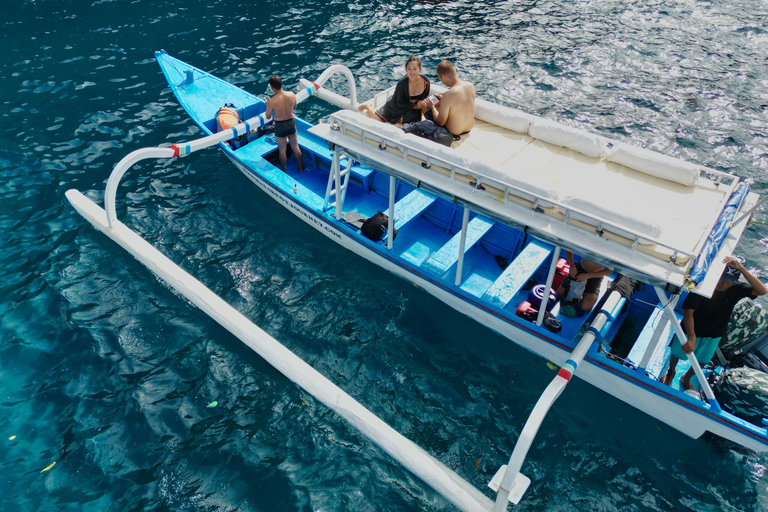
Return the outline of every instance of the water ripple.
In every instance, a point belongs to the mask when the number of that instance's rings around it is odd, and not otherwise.
[[[525,0],[521,2],[419,1],[397,5],[335,0],[328,3],[218,0],[192,8],[181,0],[156,5],[142,2],[25,0],[6,4],[0,33],[4,123],[0,136],[0,427],[4,449],[0,464],[11,483],[0,483],[0,509],[33,510],[446,510],[452,507],[331,412],[287,380],[76,215],[62,197],[65,190],[76,187],[100,202],[110,169],[130,151],[200,136],[174,99],[150,55],[161,47],[257,94],[268,94],[267,77],[276,72],[289,84],[316,77],[331,63],[345,63],[357,77],[359,97],[366,98],[397,81],[408,55],[420,55],[430,80],[440,59],[450,58],[484,98],[751,178],[758,193],[768,190],[768,96],[766,6],[761,2],[645,2]],[[337,247],[263,195],[215,150],[179,159],[141,165],[127,173],[118,191],[118,217],[296,353],[482,490],[508,457],[527,414],[552,375],[543,361],[484,329],[421,291]],[[709,442],[689,440],[576,380],[548,418],[523,469],[533,480],[521,510],[758,510],[767,508],[766,457]],[[763,227],[752,226],[739,247],[751,268],[768,271],[768,238]],[[300,105],[298,114],[317,122],[333,110],[319,101]],[[346,81],[334,78],[328,86],[345,94]]]

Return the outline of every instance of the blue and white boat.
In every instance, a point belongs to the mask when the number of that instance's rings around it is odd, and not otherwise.
[[[496,511],[521,497],[528,482],[518,471],[541,420],[572,374],[695,439],[709,432],[755,451],[768,451],[768,433],[764,425],[753,424],[723,410],[706,379],[720,369],[700,367],[694,360],[678,365],[679,376],[693,364],[701,393],[685,393],[676,382],[670,387],[659,382],[682,311],[677,307],[687,292],[710,296],[723,269],[722,259],[733,252],[759,199],[739,177],[639,148],[480,99],[476,100],[476,127],[448,148],[359,114],[353,75],[342,66],[333,66],[314,82],[301,81],[300,102],[314,95],[341,108],[317,126],[296,118],[299,141],[307,171],[299,173],[294,159],[289,159],[287,173],[280,170],[274,136],[270,133],[262,99],[160,51],[155,55],[176,98],[206,137],[186,143],[134,152],[118,164],[108,182],[104,211],[74,189],[66,194],[78,211],[175,287],[184,287],[188,277],[172,276],[174,264],[160,256],[116,219],[114,200],[120,177],[133,163],[148,158],[175,158],[215,144],[255,185],[298,217],[340,245],[415,284],[462,313],[562,368],[538,403],[507,466],[503,466],[490,486],[500,491]],[[519,305],[529,299],[531,282],[543,285],[541,296],[547,297],[557,279],[557,264],[563,250],[598,263],[646,285],[629,299],[602,287],[601,294],[609,295],[593,313],[571,319],[552,309],[563,329],[553,333],[544,326],[544,307],[529,321],[515,314]],[[361,222],[381,211],[388,216],[387,233],[381,240],[372,240],[360,233]],[[217,111],[226,104],[236,105],[244,122],[230,129],[217,131]],[[617,335],[634,344],[625,360],[610,356],[607,348]],[[322,87],[335,72],[347,76],[349,98]],[[221,322],[223,304],[200,306]],[[488,503],[478,496],[479,508],[454,501],[465,510],[488,510]],[[391,88],[368,100],[377,107],[387,100]],[[445,91],[433,84],[433,93]],[[192,297],[204,294],[192,289]]]

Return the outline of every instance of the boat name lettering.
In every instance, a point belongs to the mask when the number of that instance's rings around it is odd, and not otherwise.
[[[263,181],[260,177],[253,175],[262,189],[266,191],[276,199],[284,204],[316,226],[321,227],[327,232],[340,239],[342,238],[340,233],[327,224],[297,205],[295,202],[289,200],[283,195]]]

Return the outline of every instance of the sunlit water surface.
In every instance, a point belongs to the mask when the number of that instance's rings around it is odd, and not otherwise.
[[[439,59],[450,58],[484,98],[750,178],[759,194],[767,191],[768,7],[764,2],[469,1],[396,3],[281,1],[26,0],[2,3],[0,22],[0,100],[3,104],[0,143],[0,510],[17,511],[397,511],[454,510],[452,506],[332,413],[285,378],[78,216],[63,197],[66,189],[77,188],[100,201],[110,169],[131,150],[189,139],[200,135],[173,98],[152,56],[160,48],[260,95],[267,93],[267,76],[277,72],[292,86],[337,62],[352,68],[362,98],[394,83],[409,55],[421,55],[430,78]],[[214,149],[181,159],[138,166],[127,173],[118,193],[120,218],[284,344],[396,428],[482,490],[507,457],[535,401],[554,373],[540,360],[403,281],[341,249],[260,192]],[[533,482],[518,511],[768,510],[767,457],[704,440],[694,441],[577,380],[566,391],[543,425],[523,469]],[[768,278],[767,228],[753,224],[738,248],[750,267]],[[333,111],[314,99],[299,107],[300,116],[317,123]]]

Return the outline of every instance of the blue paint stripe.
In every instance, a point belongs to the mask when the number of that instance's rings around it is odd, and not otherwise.
[[[600,344],[603,344],[604,339],[600,332],[592,326],[586,329],[587,334],[588,333],[592,333],[597,340],[598,340]]]
[[[599,313],[601,313],[605,315],[608,319],[609,322],[614,322],[616,318],[609,312],[607,310],[603,309],[601,309]]]

